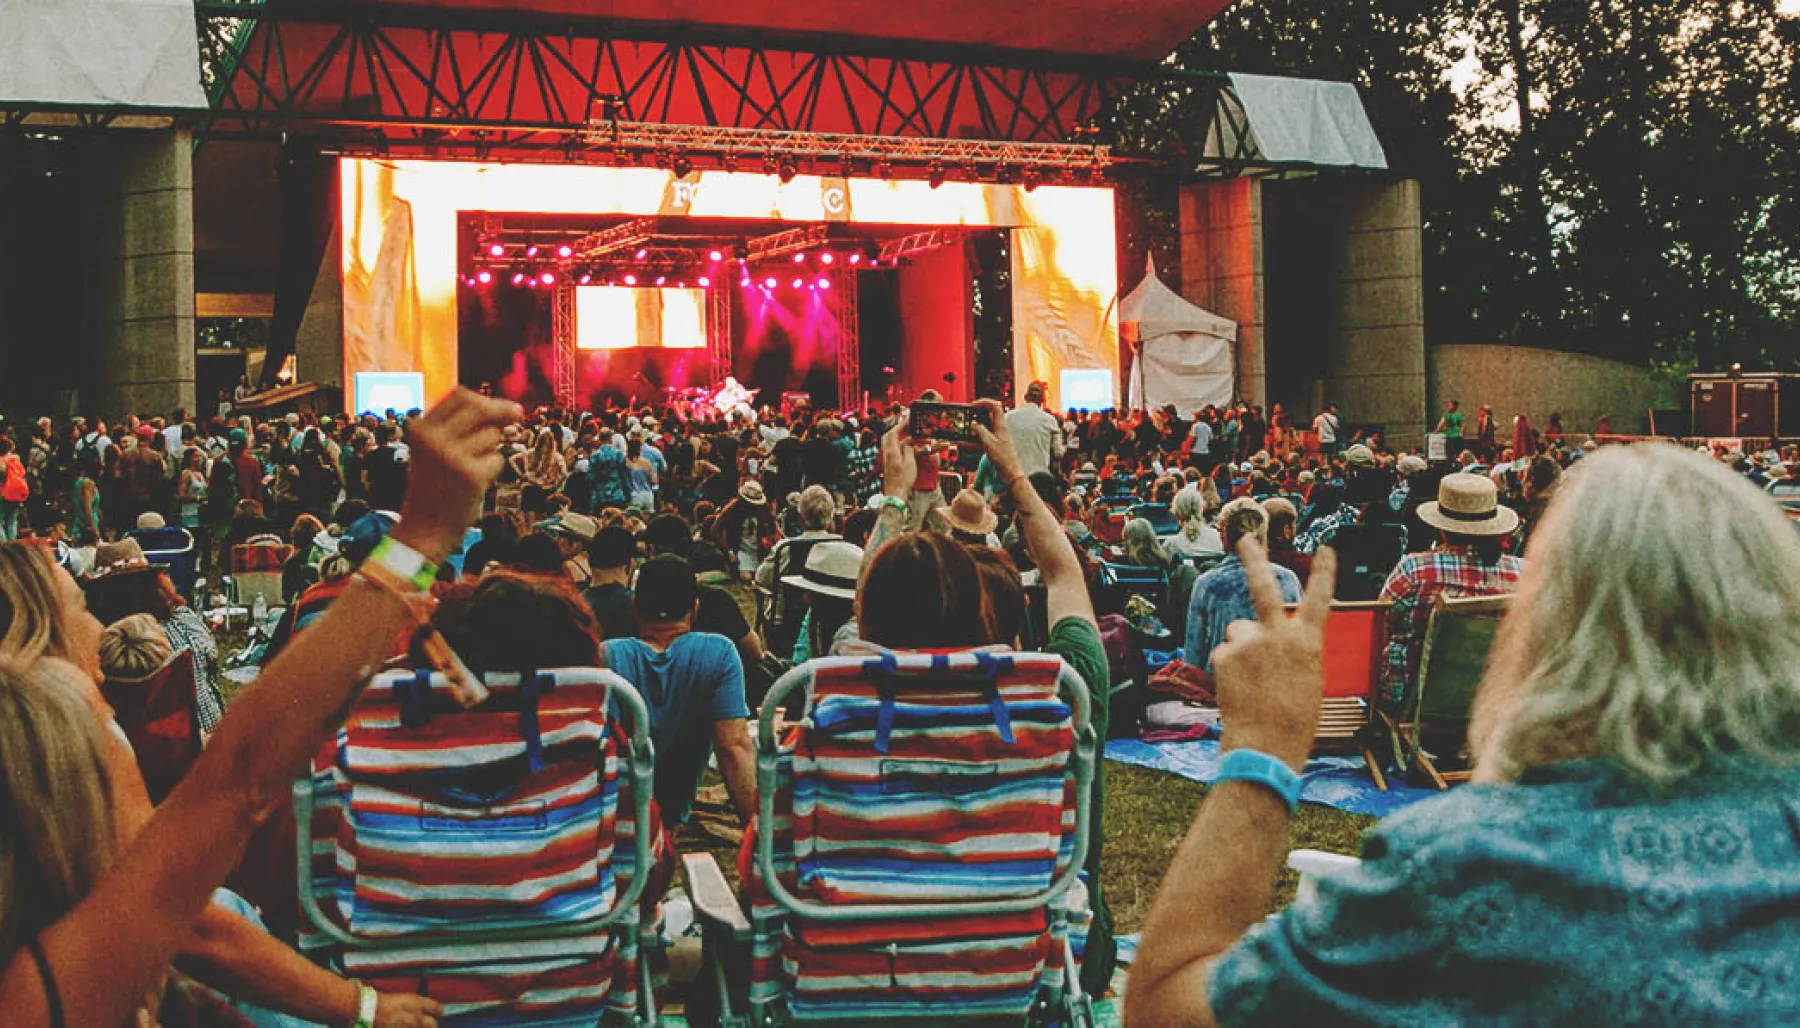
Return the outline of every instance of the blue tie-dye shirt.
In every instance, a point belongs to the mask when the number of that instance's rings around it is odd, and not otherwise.
[[[1519,785],[1469,785],[1391,816],[1364,836],[1361,867],[1318,880],[1315,892],[1254,928],[1216,963],[1209,983],[1212,1007],[1221,1025],[1454,1024],[1463,1025],[1800,1024],[1800,773],[1754,769],[1700,774],[1661,794],[1613,765],[1583,760],[1532,773]]]
[[[1196,580],[1189,602],[1187,627],[1183,657],[1185,663],[1199,667],[1211,674],[1211,651],[1223,641],[1226,629],[1232,621],[1257,619],[1244,570],[1238,557],[1231,555]],[[1301,599],[1302,587],[1298,577],[1286,567],[1272,566],[1284,603],[1295,603]]]

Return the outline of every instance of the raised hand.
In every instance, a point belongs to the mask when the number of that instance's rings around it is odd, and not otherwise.
[[[422,417],[406,426],[411,454],[408,487],[395,537],[433,560],[441,560],[456,548],[468,527],[477,519],[485,492],[504,466],[498,449],[503,428],[522,419],[524,410],[513,402],[483,397],[464,388],[457,388]]]
[[[1253,538],[1244,538],[1237,546],[1257,615],[1256,621],[1236,621],[1227,627],[1225,639],[1212,653],[1223,732],[1222,744],[1225,749],[1255,749],[1280,758],[1298,773],[1305,765],[1317,725],[1324,684],[1322,658],[1324,630],[1335,585],[1336,557],[1331,548],[1321,548],[1315,556],[1307,589],[1294,617],[1286,614],[1277,581],[1262,546]]]
[[[903,412],[895,426],[883,436],[880,448],[884,494],[905,499],[910,497],[918,472],[916,454],[909,433],[909,412]]]
[[[991,399],[977,400],[975,405],[986,411],[992,428],[980,424],[976,425],[977,438],[995,469],[997,477],[1004,483],[1010,483],[1021,471],[1020,462],[1004,417],[1004,409],[998,401]]]

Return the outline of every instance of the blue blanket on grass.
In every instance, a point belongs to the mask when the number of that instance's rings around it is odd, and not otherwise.
[[[1376,789],[1361,758],[1322,757],[1313,759],[1305,769],[1302,799],[1352,813],[1383,817],[1439,792],[1409,787],[1390,774],[1387,792]],[[1135,740],[1110,740],[1106,745],[1105,756],[1113,761],[1167,772],[1206,784],[1216,780],[1220,758],[1218,741],[1207,740],[1150,744]]]

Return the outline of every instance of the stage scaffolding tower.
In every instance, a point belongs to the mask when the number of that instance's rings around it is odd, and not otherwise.
[[[838,409],[842,411],[860,408],[861,404],[861,390],[858,283],[856,275],[845,276],[843,287],[834,291],[839,334],[837,371]]]
[[[576,365],[575,356],[577,344],[575,308],[576,287],[565,279],[555,286],[552,301],[552,387],[556,406],[568,411],[577,411]]]

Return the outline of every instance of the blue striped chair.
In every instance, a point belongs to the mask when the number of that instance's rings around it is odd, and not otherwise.
[[[1083,863],[1096,744],[1083,683],[1057,656],[978,652],[825,658],[793,670],[774,685],[762,709],[759,736],[759,811],[742,877],[750,907],[747,917],[709,856],[685,859],[688,887],[704,937],[722,1025],[735,1026],[817,1021],[904,1020],[937,1024],[1001,1018],[1090,1026],[1093,1013],[1081,991],[1069,933],[1086,913],[1077,877]],[[795,690],[805,690],[805,718],[777,740],[773,715]],[[733,988],[729,967],[749,965],[747,988]]]

